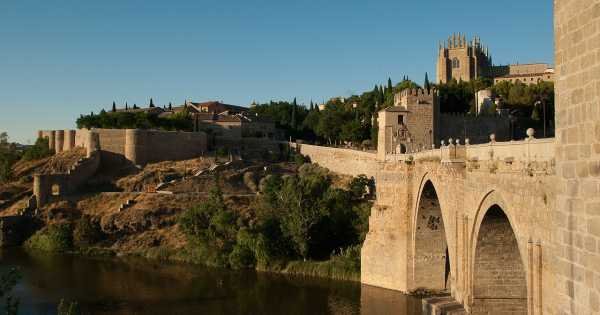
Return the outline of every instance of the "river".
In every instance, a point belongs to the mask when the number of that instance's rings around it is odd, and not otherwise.
[[[280,314],[290,315],[297,314],[420,314],[420,300],[396,292],[365,286],[352,282],[288,276],[250,271],[237,271],[209,268],[185,264],[156,262],[143,259],[97,258],[41,253],[31,253],[18,249],[0,251],[0,272],[18,266],[23,277],[13,292],[21,301],[19,314],[56,314],[57,305],[61,299],[78,301],[84,314]]]

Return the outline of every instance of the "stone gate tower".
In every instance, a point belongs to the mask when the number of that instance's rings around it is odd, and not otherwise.
[[[491,72],[492,60],[490,55],[488,49],[483,47],[478,37],[474,37],[471,41],[467,41],[465,35],[459,34],[452,34],[444,44],[440,43],[439,48],[437,66],[437,74],[436,83],[446,83],[454,79],[458,81],[469,81],[481,77],[486,77],[491,76]]]

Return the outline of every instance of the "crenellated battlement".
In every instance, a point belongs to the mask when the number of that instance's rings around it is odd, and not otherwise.
[[[401,96],[437,96],[438,94],[438,90],[434,88],[430,89],[427,89],[420,88],[416,89],[406,89],[400,92]]]
[[[416,89],[406,89],[394,95],[394,106],[401,106],[406,108],[409,106],[421,104],[434,104],[435,100],[437,100],[439,93],[437,89],[424,89],[420,88]]]

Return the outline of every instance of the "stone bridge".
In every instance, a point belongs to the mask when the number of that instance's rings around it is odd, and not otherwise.
[[[460,144],[456,139],[438,149],[412,154],[388,155],[360,152],[352,155],[351,150],[323,148],[301,145],[299,151],[309,155],[314,162],[330,167],[339,172],[351,174],[364,171],[375,178],[377,197],[370,216],[369,231],[363,246],[361,281],[365,284],[406,292],[420,291],[450,292],[455,306],[460,303],[464,309],[474,314],[486,314],[490,310],[515,314],[538,314],[543,304],[543,288],[552,289],[544,276],[543,260],[552,258],[544,250],[552,236],[555,188],[554,139],[534,139],[532,133],[526,140],[511,142],[495,142],[479,145]],[[358,171],[350,165],[363,165]]]
[[[376,176],[377,198],[370,217],[370,229],[362,249],[362,283],[407,292],[422,290],[451,292],[453,298],[474,314],[483,313],[492,310],[511,313],[534,314],[542,305],[544,247],[551,236],[552,216],[555,176],[553,153],[554,139],[540,140],[530,138],[525,141],[487,144],[472,146],[459,144],[455,141],[438,149],[411,155],[386,156]]]

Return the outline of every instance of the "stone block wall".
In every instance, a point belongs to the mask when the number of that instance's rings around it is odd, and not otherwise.
[[[123,152],[126,159],[137,165],[143,165],[148,163],[173,160],[183,160],[202,156],[207,151],[208,145],[207,135],[202,132],[179,132],[131,129],[124,130],[124,139]],[[100,148],[104,150],[101,138]]]
[[[348,149],[334,148],[302,144],[291,144],[297,148],[298,152],[310,158],[312,163],[316,163],[323,167],[327,168],[333,172],[345,175],[356,176],[363,174],[369,177],[375,177],[380,165],[377,159],[376,153],[366,152]]]
[[[207,135],[202,132],[178,132],[151,130],[125,129],[105,129],[95,128],[90,130],[85,129],[73,130],[39,131],[37,135],[49,138],[49,147],[59,153],[77,146],[86,148],[90,151],[100,150],[103,165],[115,165],[127,160],[135,164],[142,164],[170,160],[178,160],[192,158],[200,156],[209,149]]]
[[[76,130],[40,130],[37,134],[38,138],[47,138],[49,143],[49,148],[57,153],[70,150],[76,146],[75,142],[75,138]]]
[[[40,208],[50,201],[58,197],[71,194],[79,190],[91,176],[93,176],[99,168],[101,160],[101,155],[99,151],[94,151],[89,154],[88,157],[76,163],[67,173],[55,174],[38,174],[34,175],[33,193],[36,198],[36,205]],[[58,190],[56,195],[52,194],[55,187]]]
[[[549,285],[554,288],[544,307],[545,313],[558,314],[600,314],[600,0],[554,0],[555,16],[554,22],[556,75],[555,79],[556,107],[556,167],[559,180],[556,184],[559,189],[556,208],[552,250],[548,255],[554,257],[549,267],[554,275]]]

